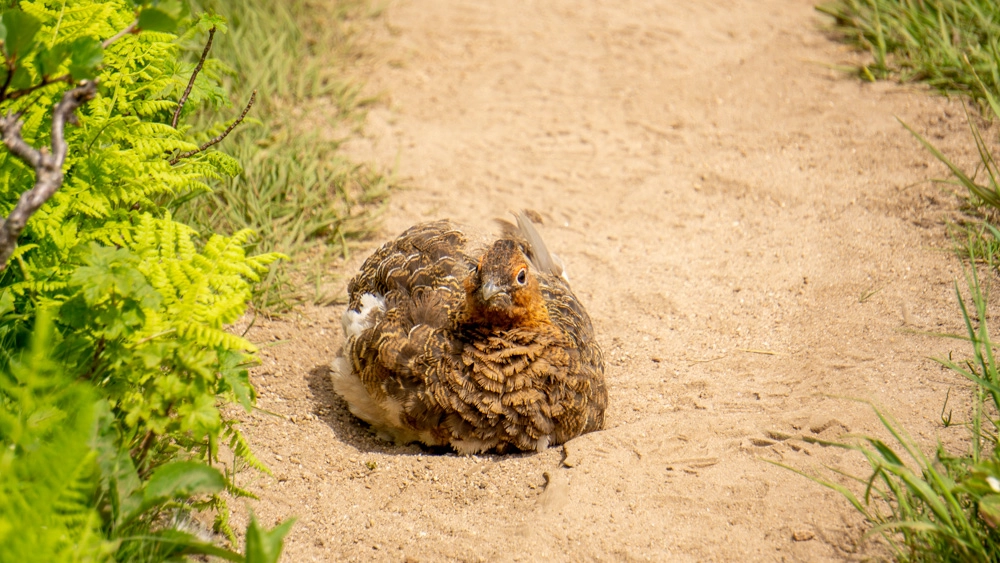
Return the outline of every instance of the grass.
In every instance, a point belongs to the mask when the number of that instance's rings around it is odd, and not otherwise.
[[[818,6],[818,10],[833,17],[835,28],[846,41],[872,54],[873,62],[859,67],[860,74],[870,81],[894,76],[904,81],[923,81],[946,93],[962,93],[985,103],[985,92],[997,97],[1000,92],[1000,4],[993,0],[838,0]]]
[[[891,437],[888,442],[872,436],[855,436],[845,442],[830,442],[810,438],[809,441],[861,453],[872,470],[868,475],[852,475],[836,468],[828,468],[829,476],[811,474],[779,464],[843,495],[872,526],[865,537],[880,536],[898,561],[1000,561],[1000,471],[1000,450],[996,449],[1000,420],[1000,373],[987,323],[987,305],[973,259],[970,263],[968,279],[969,299],[963,298],[957,284],[955,289],[967,331],[965,336],[954,336],[972,343],[972,357],[962,363],[945,357],[936,361],[973,382],[971,417],[963,424],[969,431],[969,450],[957,455],[950,454],[939,444],[933,455],[926,454],[901,425],[882,409],[872,405],[874,412]],[[951,416],[942,415],[942,424],[947,427],[953,424]]]
[[[332,297],[318,291],[310,295],[303,289],[305,279],[317,279],[329,272],[330,257],[347,254],[350,241],[368,235],[375,226],[392,182],[388,175],[346,158],[341,151],[342,140],[357,132],[373,99],[361,95],[362,85],[345,77],[345,69],[362,55],[357,43],[358,32],[380,14],[368,1],[354,0],[336,2],[247,0],[238,4],[221,0],[198,0],[198,4],[227,18],[229,33],[217,34],[211,55],[233,68],[226,88],[233,93],[233,107],[222,110],[233,119],[255,89],[258,101],[251,113],[258,121],[241,125],[224,142],[224,150],[243,164],[245,170],[233,179],[218,182],[212,194],[193,194],[174,203],[176,217],[206,232],[233,232],[247,227],[259,234],[258,251],[280,251],[292,259],[269,274],[254,303],[256,307],[278,312],[304,300],[327,301]],[[218,118],[218,114],[192,117],[195,126]],[[200,53],[200,46],[194,45],[191,52]]]
[[[968,429],[967,449],[958,453],[949,452],[939,443],[934,453],[926,453],[896,420],[883,409],[871,406],[891,439],[863,435],[824,444],[858,452],[872,470],[866,475],[851,475],[838,468],[828,468],[829,473],[811,474],[787,467],[843,495],[872,526],[865,537],[880,537],[899,561],[1000,561],[1000,449],[996,448],[1000,430],[1000,374],[988,325],[989,309],[978,269],[982,267],[991,281],[996,274],[1000,245],[1000,232],[995,225],[1000,217],[1000,175],[990,142],[969,115],[970,129],[981,164],[971,174],[960,168],[912,127],[902,124],[933,155],[950,169],[955,183],[967,190],[971,206],[978,211],[978,219],[965,225],[968,297],[955,288],[967,334],[957,337],[972,344],[971,358],[959,363],[947,357],[936,361],[971,381],[971,411],[963,425]],[[902,81],[924,81],[945,94],[959,94],[974,99],[988,118],[1000,117],[1000,4],[993,0],[836,0],[816,8],[834,18],[834,27],[844,40],[870,53],[872,62],[858,67],[859,75],[868,80],[896,78]],[[956,424],[943,407],[940,423],[945,427]]]
[[[985,117],[992,120],[1000,117],[1000,3],[995,0],[836,0],[816,7],[834,18],[834,28],[844,40],[871,54],[873,63],[858,67],[859,74],[870,80],[895,77],[902,81],[923,81],[947,94],[958,93],[978,101]],[[987,218],[994,224],[1000,217],[1000,175],[990,142],[985,138],[971,117],[969,124],[981,164],[973,174],[967,174],[912,128],[903,124],[934,156],[949,167],[957,183],[967,189],[973,206],[986,211]]]

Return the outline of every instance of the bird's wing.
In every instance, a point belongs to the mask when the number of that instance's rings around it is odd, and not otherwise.
[[[419,432],[431,431],[439,425],[442,412],[428,385],[451,367],[453,346],[451,334],[465,299],[462,283],[475,263],[464,251],[466,236],[447,220],[416,225],[382,247],[366,260],[359,273],[349,284],[350,305],[346,317],[352,317],[352,311],[363,314],[366,303],[378,303],[379,307],[370,307],[370,316],[357,322],[358,330],[347,339],[347,355],[354,364],[353,369],[364,386],[385,412],[382,417],[389,421],[384,426],[404,425]]]
[[[416,225],[410,228],[398,238],[382,246],[365,261],[360,271],[348,284],[350,310],[359,310],[363,294],[373,294],[386,299],[390,293],[397,292],[405,296],[412,296],[434,288],[443,288],[460,292],[464,278],[474,266],[474,262],[464,251],[467,240],[462,231],[449,221],[444,220]]]

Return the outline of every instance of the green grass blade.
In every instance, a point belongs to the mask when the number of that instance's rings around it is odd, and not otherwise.
[[[1000,196],[986,188],[977,184],[974,180],[967,176],[963,170],[954,164],[942,153],[933,145],[903,121],[897,118],[901,125],[917,138],[920,143],[939,160],[946,165],[961,183],[965,187],[971,192],[983,201],[996,208],[1000,208]]]

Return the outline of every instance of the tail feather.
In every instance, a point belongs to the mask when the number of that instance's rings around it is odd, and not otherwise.
[[[534,225],[530,218],[528,217],[527,212],[523,210],[516,214],[517,225],[522,235],[527,242],[532,250],[532,258],[537,268],[541,271],[557,276],[562,276],[562,267],[554,259]]]
[[[522,245],[529,260],[538,271],[558,277],[566,277],[562,261],[549,251],[530,216],[533,212],[523,210],[514,214],[517,224],[516,226],[504,220],[498,218],[497,222],[503,230],[505,235],[513,239]]]

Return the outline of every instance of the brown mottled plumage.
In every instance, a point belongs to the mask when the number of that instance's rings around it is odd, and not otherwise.
[[[603,358],[589,318],[562,275],[562,266],[549,253],[525,213],[517,215],[518,226],[504,223],[504,235],[481,253],[473,252],[463,231],[447,220],[416,225],[371,255],[348,286],[350,302],[343,319],[346,342],[333,367],[333,384],[355,415],[371,424],[382,436],[402,443],[418,441],[430,446],[451,446],[461,454],[505,449],[540,450],[602,427],[607,400]]]

